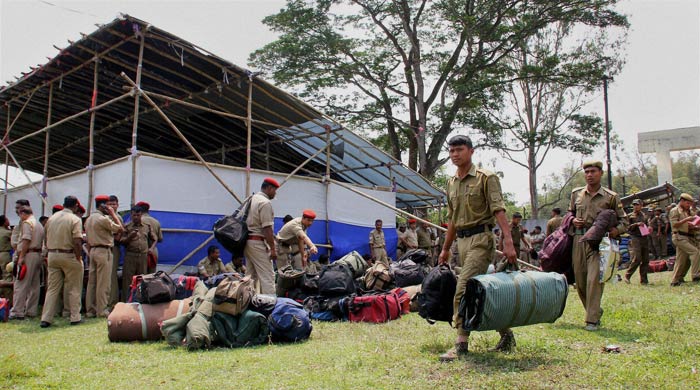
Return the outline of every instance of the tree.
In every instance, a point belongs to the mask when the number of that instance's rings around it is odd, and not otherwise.
[[[508,84],[513,76],[503,64],[504,59],[539,31],[555,22],[566,21],[572,25],[582,24],[602,27],[625,24],[626,19],[611,8],[618,0],[434,0],[358,0],[344,1],[322,0],[288,0],[286,6],[278,13],[265,18],[263,22],[280,35],[277,40],[254,52],[250,59],[252,65],[270,73],[276,82],[296,91],[299,95],[355,128],[378,131],[394,157],[401,160],[406,145],[408,165],[428,178],[447,160],[442,154],[446,140],[452,130],[470,127],[484,103],[493,100],[494,86]]]
[[[495,109],[492,103],[485,105],[478,130],[483,144],[498,151],[502,156],[527,170],[529,179],[530,205],[533,218],[538,218],[539,208],[537,171],[545,161],[550,151],[561,149],[584,155],[591,154],[604,134],[604,124],[601,118],[594,114],[581,114],[582,108],[589,103],[594,93],[600,87],[603,77],[616,75],[621,69],[623,61],[619,52],[625,39],[625,34],[620,34],[614,39],[608,38],[608,28],[618,26],[624,31],[627,27],[627,22],[621,18],[617,23],[580,30],[568,20],[553,23],[522,42],[520,46],[506,56],[504,63],[515,82],[496,86],[503,100]]]

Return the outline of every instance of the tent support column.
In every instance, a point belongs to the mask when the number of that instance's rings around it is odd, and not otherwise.
[[[249,196],[251,193],[250,179],[251,161],[252,121],[252,101],[253,79],[254,75],[250,72],[248,75],[248,86],[247,109],[247,118],[246,122],[247,128],[246,155],[246,190],[245,197]]]
[[[167,123],[183,142],[212,175],[240,204],[243,204],[241,200],[216,172],[212,168],[209,163],[206,162],[199,153],[178,128],[151,98],[145,93],[123,72],[121,72],[121,76],[134,88],[137,94],[143,95],[144,100],[154,108],[165,122]]]
[[[42,189],[45,199],[47,196],[48,172],[49,151],[50,133],[51,131],[47,130],[45,136],[44,157],[43,168]],[[53,82],[49,86],[49,93],[48,100],[47,115],[46,126],[50,126],[52,119],[53,86]],[[42,215],[46,215],[45,203],[42,203]]]
[[[8,186],[9,166],[9,154],[7,150],[5,152],[5,172],[4,189],[3,212],[4,215],[7,215]],[[7,122],[5,135],[5,139],[9,140],[10,119],[11,113],[11,102],[8,102],[7,107]]]
[[[92,209],[94,194],[94,131],[96,112],[94,109],[91,113],[89,127],[89,152],[87,172],[88,174],[88,197],[87,214],[90,215]],[[98,92],[98,82],[99,60],[95,57],[94,64],[93,89],[91,108],[94,108],[97,102]]]
[[[136,196],[136,180],[137,148],[137,134],[139,117],[140,99],[140,93],[136,93],[134,103],[134,116],[132,128],[131,166],[131,182],[130,205],[132,208],[136,202],[135,198]],[[140,90],[142,69],[144,48],[145,44],[145,37],[146,31],[142,31],[140,39],[139,54],[137,63],[135,89]]]
[[[330,246],[329,253],[329,258],[332,250],[332,246],[330,238],[330,220],[328,212],[329,208],[328,206],[329,198],[330,175],[331,169],[330,163],[331,159],[331,125],[324,125],[324,129],[326,130],[326,161],[325,184],[325,203],[326,223],[325,227],[326,237],[326,244]]]

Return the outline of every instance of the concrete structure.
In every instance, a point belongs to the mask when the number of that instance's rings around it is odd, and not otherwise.
[[[688,127],[675,129],[638,133],[638,149],[640,153],[655,153],[657,161],[658,184],[661,185],[667,182],[672,182],[672,162],[670,152],[687,150],[700,149],[700,127]]]

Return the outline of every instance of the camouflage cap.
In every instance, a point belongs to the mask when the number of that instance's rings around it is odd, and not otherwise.
[[[596,167],[602,170],[603,169],[603,165],[602,161],[598,160],[586,160],[588,161],[584,161],[582,165],[582,168],[585,169],[589,167]]]

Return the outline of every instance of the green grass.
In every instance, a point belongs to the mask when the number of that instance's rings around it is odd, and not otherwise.
[[[496,332],[473,333],[470,342],[470,356],[467,360],[448,364],[438,362],[437,355],[452,346],[455,333],[447,324],[429,325],[414,312],[388,324],[316,323],[310,340],[304,343],[192,352],[168,347],[165,342],[143,343],[109,343],[105,320],[92,319],[79,326],[68,326],[66,320],[59,320],[49,329],[39,329],[38,320],[0,324],[0,388],[166,389],[207,388],[258,389],[361,389],[572,388],[700,388],[700,340],[700,285],[690,284],[675,288],[669,287],[670,272],[650,275],[651,287],[638,285],[638,275],[631,285],[621,283],[607,284],[603,300],[603,328],[596,333],[582,330],[584,313],[576,292],[571,290],[564,315],[555,324],[543,324],[514,329],[518,344],[516,353],[504,354],[485,352],[499,340]],[[620,345],[622,353],[603,353],[602,348],[609,344]]]

